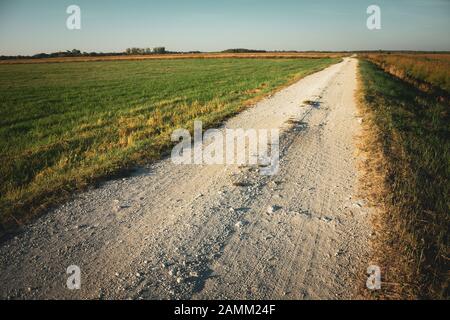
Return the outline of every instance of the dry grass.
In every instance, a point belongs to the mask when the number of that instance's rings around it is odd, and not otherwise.
[[[368,54],[363,57],[375,63],[385,71],[397,77],[414,85],[425,92],[444,91],[442,94],[450,95],[450,54]]]
[[[391,242],[394,235],[389,231],[388,218],[391,209],[384,199],[387,199],[390,191],[389,182],[389,172],[391,172],[389,161],[383,151],[384,145],[384,135],[381,129],[377,124],[375,114],[366,104],[364,98],[363,85],[359,76],[358,80],[357,102],[359,116],[364,120],[361,127],[361,133],[357,138],[358,156],[359,160],[358,167],[361,173],[359,177],[359,187],[360,197],[366,199],[369,206],[374,210],[371,221],[374,232],[371,241],[371,258],[370,265],[380,265],[382,269],[383,280],[382,291],[368,291],[365,285],[366,275],[362,280],[361,293],[363,298],[370,299],[403,299],[407,298],[411,299],[416,296],[411,292],[407,292],[400,293],[397,282],[408,283],[404,276],[407,272],[407,261],[393,249],[393,247],[387,244]],[[394,267],[391,261],[397,261]]]

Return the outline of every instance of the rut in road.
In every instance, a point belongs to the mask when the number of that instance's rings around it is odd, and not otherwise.
[[[0,296],[4,298],[27,298],[206,299],[222,298],[235,299],[345,299],[354,298],[368,263],[368,244],[371,232],[370,211],[361,200],[356,198],[357,176],[354,140],[360,129],[355,100],[357,60],[347,57],[343,62],[307,77],[226,122],[225,128],[283,129],[280,144],[280,172],[275,176],[263,177],[254,167],[175,165],[168,158],[142,169],[129,178],[110,181],[98,188],[85,192],[66,204],[50,212],[27,227],[13,239],[6,242],[0,247]],[[80,290],[71,291],[66,288],[66,267],[77,264],[81,270],[82,285]],[[312,105],[301,105],[304,100],[317,101]],[[236,181],[246,182],[237,186]]]

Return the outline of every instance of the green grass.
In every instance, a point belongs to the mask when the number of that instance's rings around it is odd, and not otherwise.
[[[296,79],[335,63],[340,59],[212,59],[125,61],[14,65],[0,65],[0,178],[0,222],[3,230],[22,223],[48,207],[65,199],[73,192],[100,178],[106,177],[130,166],[159,158],[170,145],[170,134],[174,128],[191,128],[194,119],[204,120],[205,126],[212,126],[241,110],[249,101],[268,94]]]
[[[450,131],[449,106],[433,97],[402,81],[387,74],[370,62],[362,60],[360,64],[363,89],[363,101],[367,108],[377,132],[381,151],[388,164],[379,171],[384,177],[384,185],[386,189],[379,201],[379,207],[385,204],[386,211],[381,221],[381,248],[374,259],[383,265],[384,279],[388,284],[384,287],[392,294],[398,294],[403,297],[424,298],[448,298],[449,243],[447,234],[450,227],[449,205],[450,147]]]

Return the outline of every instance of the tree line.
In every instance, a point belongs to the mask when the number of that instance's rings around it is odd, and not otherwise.
[[[139,55],[158,54],[166,54],[167,52],[165,47],[156,47],[152,49],[150,48],[138,48],[135,47],[131,48],[127,48],[125,52],[125,54],[130,55]]]
[[[176,52],[171,52],[167,51],[165,47],[157,47],[153,48],[128,48],[123,52],[83,52],[77,49],[69,50],[65,51],[61,51],[50,53],[41,53],[30,56],[20,55],[12,56],[8,56],[4,55],[0,56],[0,60],[17,59],[36,59],[49,58],[72,57],[78,57],[101,56],[109,56],[132,55],[142,55],[159,54],[178,53]]]

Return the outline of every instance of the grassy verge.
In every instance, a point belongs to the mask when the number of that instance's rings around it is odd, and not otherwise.
[[[65,200],[73,191],[81,189],[92,182],[143,162],[156,159],[170,146],[170,134],[176,128],[191,128],[194,119],[202,120],[206,127],[215,125],[244,108],[248,103],[275,91],[286,84],[338,62],[338,58],[318,59],[221,59],[161,60],[15,65],[0,65],[0,174],[0,214],[1,232],[22,224],[51,205]]]
[[[380,210],[374,221],[377,232],[374,242],[374,250],[373,263],[381,266],[383,274],[383,290],[375,296],[381,298],[443,299],[448,298],[448,283],[449,257],[448,253],[449,207],[449,171],[450,167],[449,114],[449,106],[415,87],[387,74],[371,62],[362,59],[360,63],[361,97],[361,110],[364,117],[363,152],[365,160],[363,164],[366,173],[364,180],[366,195],[372,200],[372,204]]]
[[[450,95],[450,54],[369,54],[364,57],[376,64],[385,71],[415,86],[421,90],[427,92],[448,102]]]

